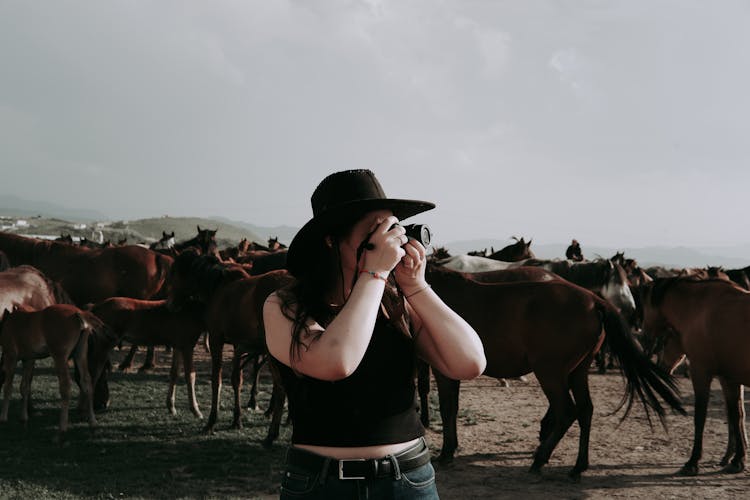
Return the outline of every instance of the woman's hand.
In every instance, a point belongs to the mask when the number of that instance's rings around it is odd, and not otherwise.
[[[371,234],[369,239],[370,249],[366,249],[364,253],[363,265],[365,270],[387,274],[393,270],[406,254],[403,245],[407,243],[408,238],[405,234],[405,230],[402,226],[397,225],[391,229],[391,227],[398,223],[398,219],[394,216],[389,216],[382,221]]]
[[[396,280],[404,295],[408,296],[428,285],[425,280],[426,260],[426,249],[419,241],[410,238],[407,244],[404,246],[405,254],[395,269],[394,274]]]

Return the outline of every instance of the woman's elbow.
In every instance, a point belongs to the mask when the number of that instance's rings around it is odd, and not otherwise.
[[[470,380],[479,377],[486,370],[486,359],[483,353],[466,360],[458,366],[454,367],[450,372],[449,378],[456,380]]]

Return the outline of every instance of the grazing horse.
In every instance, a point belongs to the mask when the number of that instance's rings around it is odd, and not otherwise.
[[[498,251],[490,254],[488,258],[500,261],[509,262],[515,262],[535,258],[534,254],[530,249],[533,238],[527,242],[525,242],[523,237],[520,239],[513,237],[516,241],[516,243],[509,245]]]
[[[188,302],[180,311],[170,311],[166,306],[166,300],[150,301],[119,297],[113,297],[93,306],[90,310],[114,331],[119,338],[135,344],[148,346],[165,345],[173,348],[172,360],[166,404],[171,415],[176,415],[175,402],[175,390],[180,364],[184,363],[184,375],[187,387],[188,399],[191,411],[197,418],[202,418],[195,396],[195,372],[193,360],[193,350],[200,336],[206,329],[203,319],[203,306]]]
[[[91,336],[106,335],[103,324],[94,316],[68,304],[56,304],[39,311],[35,311],[22,307],[15,306],[12,312],[6,313],[0,324],[0,344],[3,348],[3,370],[5,377],[3,389],[3,402],[0,414],[0,422],[7,422],[10,396],[15,367],[18,360],[23,362],[21,419],[25,424],[28,420],[31,382],[35,360],[52,356],[59,383],[61,399],[60,432],[64,433],[68,427],[68,411],[70,395],[71,381],[67,360],[72,359],[80,378],[81,398],[79,408],[86,412],[91,427],[96,425],[93,404],[93,386],[91,373],[99,370],[99,366],[89,367]]]
[[[618,358],[626,383],[626,391],[618,409],[625,406],[625,419],[637,396],[643,404],[649,421],[653,410],[665,426],[664,410],[656,395],[661,397],[672,408],[684,413],[674,383],[668,374],[651,362],[631,335],[623,319],[611,304],[589,291],[563,280],[510,283],[479,283],[460,274],[432,265],[428,269],[427,280],[442,299],[474,328],[481,338],[487,359],[485,375],[496,378],[516,377],[534,372],[549,402],[549,408],[541,423],[540,444],[535,453],[531,472],[538,473],[572,423],[577,419],[580,427],[578,459],[570,474],[576,480],[588,466],[588,447],[593,406],[588,387],[589,364],[607,334],[614,355]],[[458,445],[456,427],[458,407],[459,381],[449,379],[436,371],[443,428],[443,446],[440,457],[444,461],[451,460]]]
[[[728,446],[721,463],[726,473],[739,473],[745,469],[746,436],[744,420],[744,398],[743,385],[750,385],[750,293],[727,281],[718,279],[698,280],[687,278],[658,279],[644,289],[644,334],[650,350],[660,354],[660,364],[669,369],[674,369],[686,355],[690,363],[690,375],[695,394],[694,433],[693,449],[688,461],[680,470],[681,475],[694,475],[698,473],[702,450],[703,435],[712,378],[718,377],[723,391],[728,419]]]
[[[265,335],[262,319],[262,310],[265,299],[273,292],[292,281],[292,277],[284,270],[273,271],[259,276],[249,276],[240,266],[224,264],[212,255],[200,255],[190,252],[181,254],[176,260],[170,274],[171,290],[169,301],[170,308],[180,309],[188,298],[198,300],[206,304],[206,324],[208,328],[212,360],[212,407],[204,432],[212,432],[217,419],[222,378],[222,353],[224,344],[232,344],[234,348],[232,379],[234,391],[234,415],[232,428],[242,427],[240,396],[242,381],[242,364],[243,356],[252,358],[266,352]],[[280,397],[271,397],[275,404],[272,421],[264,445],[269,446],[278,435],[284,398]],[[274,374],[274,394],[282,389],[277,382],[279,374]]]
[[[125,296],[146,299],[151,297],[161,289],[165,281],[172,259],[149,250],[136,246],[117,247],[104,249],[87,249],[49,241],[39,240],[0,232],[0,250],[4,251],[15,265],[26,264],[32,265],[40,270],[48,277],[60,283],[77,305],[82,306],[91,302],[95,303],[112,296]]]

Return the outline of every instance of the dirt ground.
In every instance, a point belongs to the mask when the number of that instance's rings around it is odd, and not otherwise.
[[[463,384],[461,388],[458,437],[459,447],[454,462],[446,466],[436,465],[439,491],[442,499],[533,498],[662,498],[746,498],[750,489],[749,472],[733,475],[722,474],[718,463],[726,449],[727,429],[722,396],[718,382],[714,382],[704,438],[704,447],[701,473],[696,477],[683,477],[675,474],[689,457],[693,439],[693,396],[689,379],[680,378],[679,382],[688,416],[672,415],[668,417],[669,435],[656,423],[651,430],[640,403],[618,428],[620,414],[610,416],[623,394],[624,386],[618,372],[600,375],[591,371],[590,380],[594,410],[590,449],[590,469],[584,473],[579,484],[572,483],[566,475],[576,461],[579,431],[577,424],[573,425],[560,443],[540,476],[530,475],[528,471],[538,439],[539,423],[548,405],[533,375],[525,382],[511,380],[511,387],[505,389],[497,380],[483,377]],[[441,446],[442,438],[438,414],[431,417],[432,426],[427,437],[436,455]]]

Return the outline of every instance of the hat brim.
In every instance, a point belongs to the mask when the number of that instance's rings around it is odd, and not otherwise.
[[[337,205],[314,217],[299,230],[288,247],[286,266],[290,273],[295,276],[301,276],[314,257],[308,251],[316,239],[321,238],[338,223],[361,216],[368,212],[384,209],[391,209],[395,216],[401,221],[418,214],[435,208],[435,204],[427,201],[398,199],[378,198],[379,199],[359,200]]]

